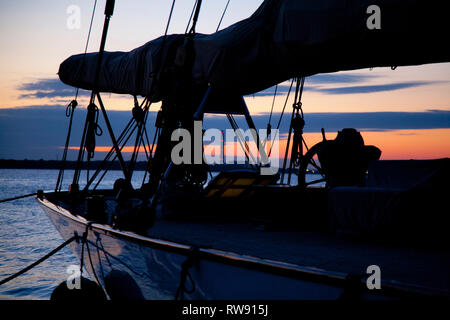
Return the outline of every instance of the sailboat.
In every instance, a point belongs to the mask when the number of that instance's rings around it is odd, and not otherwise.
[[[114,0],[106,3],[104,28],[99,52],[75,55],[62,62],[58,74],[63,83],[92,92],[78,155],[77,168],[67,191],[63,190],[62,168],[54,192],[38,192],[37,200],[64,239],[78,238],[69,245],[90,275],[111,299],[389,299],[419,297],[449,297],[450,288],[448,248],[443,245],[449,220],[443,210],[448,193],[449,159],[398,161],[379,161],[382,150],[365,144],[362,135],[354,129],[343,127],[335,140],[328,140],[323,130],[323,141],[308,148],[303,137],[304,117],[301,98],[306,77],[317,74],[365,68],[407,66],[450,61],[450,54],[445,39],[449,32],[444,2],[378,0],[336,1],[265,0],[250,17],[212,34],[200,34],[195,31],[202,1],[195,1],[191,29],[183,34],[166,34],[129,52],[108,52],[104,50],[109,22],[114,12]],[[237,136],[249,165],[209,176],[211,168],[203,159],[203,146],[184,151],[185,162],[177,163],[172,156],[176,143],[171,139],[174,132],[194,133],[206,114],[224,114],[234,131],[239,132],[235,116],[243,116],[251,132],[259,160],[250,162],[253,155],[245,138]],[[290,80],[294,98],[283,168],[271,171],[269,140],[277,131],[269,126],[260,137],[243,97]],[[100,112],[104,118],[112,146],[102,165],[81,189],[79,182],[82,161],[93,156]],[[106,93],[129,94],[134,102],[131,119],[119,137],[114,135],[101,94]],[[118,159],[124,176],[106,190],[96,189],[111,161]],[[139,150],[144,150],[148,165],[142,186],[136,189],[130,184]],[[151,144],[146,129],[149,110],[158,101],[161,105],[153,131],[155,135]],[[135,147],[130,161],[125,161],[122,148],[134,134]],[[306,173],[314,169],[321,177],[311,181]],[[298,185],[290,185],[292,175],[297,176]],[[74,100],[70,105],[74,111],[78,103]]]

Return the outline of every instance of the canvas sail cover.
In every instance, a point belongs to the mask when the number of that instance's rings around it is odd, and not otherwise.
[[[414,65],[450,61],[450,51],[447,44],[450,29],[444,0],[401,0],[265,0],[252,16],[211,35],[196,34],[194,38],[195,58],[192,73],[192,81],[205,84],[241,95],[255,93],[293,77],[364,68]],[[158,72],[171,64],[177,47],[183,43],[184,35],[170,35],[149,42],[129,52],[105,52],[102,63],[101,72],[96,88],[99,92],[107,92],[148,96],[154,101],[162,99],[156,80]],[[59,78],[67,84],[89,90],[94,89],[94,79],[98,53],[90,53],[85,56],[81,54],[70,57],[60,65]]]

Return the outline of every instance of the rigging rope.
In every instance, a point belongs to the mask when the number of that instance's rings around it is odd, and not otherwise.
[[[122,145],[119,148],[121,152],[126,145],[136,129],[139,127],[139,123],[134,116],[133,116],[129,122],[126,127],[122,132],[117,141],[118,145]],[[102,169],[104,164],[107,162],[114,152],[114,148],[111,148],[102,163],[89,181],[85,187],[85,191],[92,184]],[[140,108],[145,107],[141,110],[145,113],[145,118],[142,124],[143,128],[145,128],[145,124],[147,120],[148,112],[151,105],[151,101],[149,99],[145,98],[141,104]],[[103,173],[98,180],[93,189],[95,190],[106,174],[111,167],[117,157],[117,152],[107,168],[105,168]],[[145,145],[141,135],[141,139]]]
[[[87,133],[85,145],[86,150],[88,153],[88,159],[94,158],[94,154],[96,145],[95,136],[100,136],[104,133],[101,128],[98,124],[99,116],[99,108],[93,103],[88,106],[88,120],[87,118],[88,124]]]
[[[197,24],[198,19],[201,7],[202,1],[203,0],[197,0],[196,3],[196,8],[195,13],[193,19],[193,23],[191,28],[189,32],[189,34],[193,35],[194,34],[196,33],[195,29]]]
[[[194,3],[194,5],[191,12],[190,17],[188,21],[188,23],[185,30],[185,34],[187,34],[189,29],[190,24],[194,13],[195,11],[197,1],[195,0]]]
[[[89,247],[88,238],[89,227],[90,228],[91,228],[92,222],[88,222],[86,225],[85,231],[82,236],[81,243],[82,241],[82,249],[80,261],[80,278],[82,277],[84,262],[84,246],[87,246],[86,247],[91,268],[93,272],[94,277],[97,283],[104,293],[105,293],[102,286],[101,285],[94,267],[93,264]]]
[[[230,2],[230,0],[228,0],[222,15],[220,19],[219,23],[217,27],[216,31],[217,33],[219,29],[223,19],[226,13],[228,6]]]
[[[296,79],[296,88],[291,119],[287,143],[286,147],[285,156],[283,163],[283,171],[281,179],[283,184],[287,160],[287,157],[289,149],[292,132],[294,129],[294,134],[291,154],[289,167],[288,182],[286,183],[290,184],[292,169],[292,165],[299,166],[300,159],[303,155],[302,142],[303,144],[303,136],[302,138],[304,123],[304,119],[301,100],[302,96],[305,78],[301,77]]]
[[[68,188],[72,192],[78,191],[79,186],[79,182],[81,167],[81,163],[84,157],[85,148],[88,153],[88,160],[93,157],[95,146],[95,135],[101,135],[102,132],[99,133],[98,120],[98,109],[94,104],[96,95],[100,103],[108,130],[115,146],[115,140],[111,129],[103,106],[101,102],[99,93],[94,90],[92,90],[84,127],[79,151],[74,175],[72,185]],[[100,75],[106,40],[108,30],[111,16],[113,15],[115,0],[107,0],[106,2],[104,16],[105,14],[103,29],[95,74],[94,83],[93,87],[96,88]],[[120,156],[119,159],[121,162],[121,167],[124,168],[122,164],[123,160]],[[125,176],[127,176],[126,172],[124,171]]]
[[[242,136],[242,132],[239,129],[239,127],[236,122],[232,114],[226,114],[232,128],[236,134],[237,141],[238,141],[243,151],[247,161],[250,163],[250,155],[252,158],[253,163],[257,163],[256,162],[253,156],[250,151],[249,147],[246,140],[245,141],[245,137]]]
[[[271,122],[271,120],[273,112],[276,96],[277,95],[278,83],[275,87],[275,88],[272,104],[271,110],[269,118],[269,125]]]
[[[92,184],[102,169],[103,165],[107,162],[114,152],[114,148],[112,147],[96,171],[90,179],[88,183],[85,187],[85,191]],[[117,141],[118,144],[121,144],[123,139],[128,133],[133,124],[134,120],[134,118],[132,118],[128,123],[125,128],[122,132]]]
[[[61,167],[59,172],[55,189],[55,192],[60,191],[61,191],[64,174],[65,165],[67,157],[67,155],[70,139],[72,127],[73,117],[75,109],[78,104],[76,100],[76,96],[75,99],[70,102],[66,109],[66,117],[70,117],[68,131],[66,139],[66,141],[63,153]]]
[[[34,196],[38,194],[36,193],[31,193],[33,194],[28,194],[15,197],[6,199],[0,200],[0,203],[9,202],[7,201],[12,201],[24,198]]]
[[[295,80],[293,78],[292,80],[286,97],[282,111],[280,115],[279,121],[278,121],[276,129],[278,133],[279,127],[280,129],[281,122],[283,118],[286,106],[289,99],[293,84]],[[273,145],[271,145],[268,154],[269,159],[273,148]],[[268,137],[269,139],[269,134],[268,132],[266,139],[266,141],[264,142],[264,146],[267,142]],[[276,134],[274,138],[275,140],[277,134]],[[270,129],[271,131],[271,128]]]
[[[154,152],[155,144],[155,143],[159,136],[161,132],[161,128],[159,128],[155,126],[156,129],[155,132],[151,146],[149,152],[149,161],[152,161]],[[145,171],[141,186],[144,186],[147,175],[149,171],[149,167],[148,166],[150,162],[148,162],[147,165],[147,167]],[[148,141],[148,136],[147,139]]]
[[[162,57],[161,58],[161,54],[158,59],[159,65],[159,69],[155,72],[150,74],[151,77],[155,77],[151,83],[151,86],[149,91],[151,95],[155,86],[158,85],[155,83],[159,82],[160,77],[166,63],[167,54]],[[166,26],[164,35],[159,50],[162,52],[165,46],[168,31],[173,13],[174,5],[175,7],[176,0],[173,0],[172,3],[168,19]]]
[[[282,119],[284,115],[285,109],[287,105],[288,100],[293,86],[293,84],[295,80],[293,79],[292,79],[285,102],[283,107],[282,112],[280,116],[280,118],[277,125],[277,129],[279,129]]]
[[[35,262],[16,273],[0,281],[0,285],[2,285],[14,279],[38,265],[52,256],[72,242],[77,239],[77,236],[73,236],[67,240],[59,246],[47,254],[43,257],[39,259]]]
[[[173,14],[173,10],[176,2],[176,0],[173,0],[170,11],[168,20],[166,26],[165,32],[164,34],[163,43],[166,41],[165,40],[165,39],[167,35],[171,20]],[[162,45],[163,48],[163,44],[162,43]]]
[[[61,167],[59,172],[57,181],[55,189],[55,192],[61,191],[64,175],[65,163],[66,163],[68,148],[70,140],[73,119],[73,115],[76,107],[78,106],[77,100],[79,92],[79,87],[77,87],[74,99],[72,100],[66,108],[66,117],[70,117],[68,131],[66,139],[65,147],[63,153]],[[97,4],[97,0],[95,0],[93,9],[87,38],[83,57],[82,62],[84,64],[89,44],[95,13]]]
[[[133,172],[134,167],[138,157],[142,141],[143,143],[143,147],[147,155],[146,147],[145,146],[145,142],[143,138],[144,133],[143,132],[147,119],[148,113],[151,103],[151,101],[145,98],[140,106],[138,102],[136,95],[135,98],[135,106],[133,109],[133,116],[136,120],[138,126],[138,130],[136,136],[134,150],[132,154],[129,166],[130,178]]]
[[[108,171],[112,166],[114,162],[117,158],[118,156],[116,152],[115,154],[109,165],[98,180],[96,184],[93,189],[94,190],[96,189]],[[128,136],[122,144],[123,145],[119,148],[120,152],[122,151],[125,146],[128,142],[137,127],[137,123],[135,123],[132,129],[130,128],[128,131]],[[108,154],[109,156],[107,160],[106,158],[102,164],[108,160],[110,156],[114,154],[114,148],[111,148],[110,152]],[[85,190],[87,190],[87,187],[94,182],[92,178],[87,186],[85,186]],[[101,171],[101,167],[99,167],[97,175]]]
[[[272,104],[271,110],[268,123],[267,126],[267,136],[268,138],[271,134],[271,121],[274,107],[277,91],[278,87],[278,83],[275,87],[275,89]]]
[[[97,4],[97,0],[95,0],[92,14],[89,29],[87,39],[84,52],[83,59],[83,65],[85,61],[85,57],[87,52],[91,34],[92,27],[96,9]],[[75,99],[73,100],[77,100],[78,95],[79,91],[79,87],[77,87],[76,90]],[[80,69],[81,71],[81,68]]]

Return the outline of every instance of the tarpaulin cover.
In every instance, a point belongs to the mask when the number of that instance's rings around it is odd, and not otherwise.
[[[193,82],[206,84],[242,95],[254,93],[296,76],[308,76],[316,74],[373,67],[402,66],[450,61],[450,52],[447,45],[450,25],[446,16],[446,1],[400,0],[265,0],[252,16],[218,32],[208,35],[196,34],[194,40],[195,58],[192,74]],[[168,35],[163,44],[163,36],[129,52],[106,52],[102,64],[100,77],[96,87],[97,91],[149,96],[158,100],[162,98],[157,85],[151,85],[165,60],[167,68],[173,61],[174,51],[183,41],[184,35]],[[98,53],[74,55],[60,65],[59,78],[67,84],[89,90],[94,89],[94,79]],[[372,5],[377,5],[380,10],[377,20],[373,20],[375,12],[367,9]],[[374,26],[378,21],[381,29],[372,29],[367,26]]]

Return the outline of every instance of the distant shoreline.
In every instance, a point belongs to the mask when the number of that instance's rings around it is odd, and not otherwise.
[[[53,169],[58,170],[61,168],[62,162],[58,160],[10,160],[0,159],[0,169],[44,169],[51,170]],[[210,165],[210,171],[214,172],[244,169],[248,169],[248,165],[242,164],[229,164],[225,165]],[[137,161],[133,170],[141,171],[146,170],[147,165],[147,161]],[[89,170],[95,170],[102,164],[102,160],[98,161],[91,161],[89,165]],[[67,161],[64,167],[67,170],[74,170],[76,167],[76,161]],[[111,165],[110,170],[121,170],[120,163],[115,160],[112,164],[108,163],[108,166]],[[88,167],[87,162],[83,161],[80,168],[85,171]],[[278,173],[282,172],[281,167]],[[308,173],[315,173],[313,170]],[[129,165],[128,160],[125,164]],[[284,171],[288,172],[288,168]]]
[[[58,160],[14,160],[10,160],[0,159],[0,169],[60,169],[62,165],[62,162]],[[248,167],[245,165],[241,165],[237,164],[235,165],[214,165],[210,166],[212,171],[229,170],[242,169]],[[147,165],[147,161],[138,161],[135,165],[135,170],[146,170]],[[89,170],[95,170],[102,164],[102,160],[98,161],[92,161],[89,163]],[[66,161],[64,168],[70,170],[76,168],[76,161]],[[111,166],[110,170],[121,170],[120,164],[117,160],[112,163],[108,163],[108,167],[110,164]],[[85,161],[81,163],[81,169],[88,169],[88,165]],[[129,163],[127,160],[126,162],[127,166]]]
[[[0,169],[60,169],[62,165],[62,161],[56,160],[10,160],[0,159]],[[66,161],[64,168],[67,169],[76,169],[76,161]],[[89,165],[89,169],[95,169],[99,167],[102,161],[91,161]],[[136,162],[136,170],[145,170],[146,166],[146,162]],[[121,170],[119,162],[114,161],[111,166],[111,170]],[[82,162],[81,166],[84,170],[88,167],[86,162]]]

